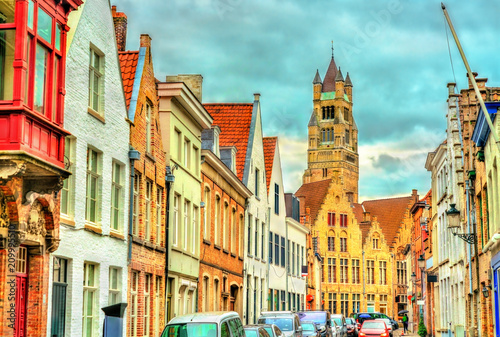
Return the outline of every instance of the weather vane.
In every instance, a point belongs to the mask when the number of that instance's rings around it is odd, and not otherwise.
[[[331,46],[332,52],[332,59],[334,57],[334,53],[333,40],[331,41],[332,45],[332,48]]]

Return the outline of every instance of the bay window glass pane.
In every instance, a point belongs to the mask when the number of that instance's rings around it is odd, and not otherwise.
[[[25,92],[24,103],[28,105],[28,100],[29,94],[28,96],[30,86],[29,85],[30,72],[31,66],[31,62],[32,58],[31,55],[32,47],[31,49],[32,43],[32,37],[28,35],[27,42],[27,67],[25,75]]]
[[[28,28],[33,29],[33,25],[34,9],[34,4],[33,0],[31,0],[29,1],[28,10]]]
[[[48,15],[48,14],[39,7],[38,8],[38,32],[39,36],[51,44],[52,44],[52,17]]]
[[[0,3],[0,24],[3,23],[12,23],[14,22],[14,18],[15,4],[16,0],[1,0]]]
[[[34,109],[43,114],[45,113],[45,101],[46,85],[47,81],[46,79],[47,73],[47,69],[48,53],[47,49],[40,44],[37,44],[36,51],[35,77]]]
[[[58,24],[56,24],[55,44],[55,46],[56,50],[60,50],[61,32],[61,26],[58,22]]]
[[[58,100],[58,96],[57,94],[58,88],[59,68],[59,59],[56,55],[54,58],[53,83],[52,88],[53,89],[52,106],[52,121],[57,122],[56,117],[57,119],[57,109],[58,103],[57,105]]]
[[[13,88],[13,76],[14,70],[13,65],[15,45],[15,30],[0,30],[0,100],[12,100]]]

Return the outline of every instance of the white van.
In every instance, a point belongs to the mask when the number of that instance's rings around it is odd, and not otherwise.
[[[241,320],[237,312],[225,312],[220,311],[216,312],[206,312],[189,314],[173,318],[166,326],[160,337],[197,337],[201,336],[208,337],[245,337],[245,334]]]

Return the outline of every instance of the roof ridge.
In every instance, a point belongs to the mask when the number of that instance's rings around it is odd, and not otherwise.
[[[404,196],[400,197],[392,197],[376,199],[367,200],[363,201],[363,203],[368,202],[374,201],[391,200],[399,199],[412,198],[412,196]]]
[[[139,50],[133,50],[135,51],[128,50],[126,51],[118,51],[119,54],[126,54],[135,53],[139,53]]]

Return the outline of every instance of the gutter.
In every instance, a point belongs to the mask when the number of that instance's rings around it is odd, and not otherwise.
[[[482,251],[483,253],[487,253],[491,248],[493,246],[500,240],[500,231],[496,231],[493,235],[489,240],[487,244],[483,247]]]
[[[164,289],[165,299],[165,304],[167,299],[168,291],[168,283],[169,261],[169,230],[170,232],[169,226],[170,212],[169,214],[170,206],[169,208],[170,202],[170,193],[171,187],[175,180],[175,176],[173,175],[173,171],[170,166],[166,166],[165,184],[166,188],[166,203],[165,207],[166,213],[165,218],[166,216],[165,235],[165,267],[164,271],[165,275],[165,285]],[[168,318],[165,314],[165,321],[168,322]],[[165,310],[168,308],[165,306]]]
[[[135,161],[140,159],[140,152],[136,150],[131,146],[128,154],[131,166],[130,171],[130,189],[129,212],[129,222],[128,239],[129,237],[128,244],[128,264],[130,264],[132,256],[132,246],[133,236],[132,232],[133,230],[133,226],[134,192],[135,169],[134,168]]]

